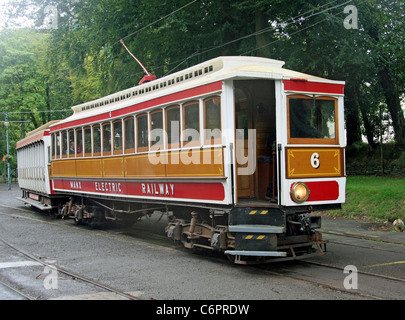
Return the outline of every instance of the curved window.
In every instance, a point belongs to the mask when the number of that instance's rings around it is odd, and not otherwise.
[[[82,128],[78,128],[80,129],[76,129],[76,156],[79,157],[83,157],[83,133]]]
[[[111,155],[111,124],[109,123],[104,123],[102,126],[102,131],[103,137],[102,135],[103,141],[103,155]]]
[[[198,146],[200,142],[200,133],[199,110],[199,101],[193,101],[183,105],[183,146]]]
[[[151,150],[155,150],[160,149],[163,147],[163,114],[162,110],[159,110],[155,111],[150,114],[151,128],[151,137],[150,146]]]
[[[62,132],[61,145],[62,143],[61,150],[62,158],[66,158],[68,153],[68,145],[67,132],[65,131]]]
[[[176,148],[180,148],[181,127],[180,122],[180,106],[174,106],[166,109],[166,121],[167,141],[168,149]]]
[[[93,129],[93,156],[101,156],[101,136],[100,125],[94,125],[92,129]]]
[[[84,148],[84,152],[86,157],[91,157],[92,155],[92,148],[91,133],[91,129],[90,127],[86,127],[85,129],[84,127],[84,144],[83,142]]]
[[[68,143],[69,157],[75,157],[75,141],[74,130],[69,130],[68,135]]]
[[[61,135],[59,131],[56,135],[56,158],[60,158],[61,152]]]
[[[122,132],[122,120],[118,120],[113,123],[113,137],[112,142],[113,140],[113,146],[114,154],[122,154],[122,139],[123,141]]]
[[[56,138],[58,134],[58,133],[56,134],[51,134],[51,145],[52,155],[52,159],[55,159],[56,157],[56,146],[57,146],[56,142]]]
[[[221,108],[220,99],[219,95],[214,97],[211,97],[204,100],[204,144],[221,144]]]
[[[139,152],[143,152],[148,151],[148,115],[146,114],[142,114],[144,115],[137,116],[137,151]]]
[[[125,140],[125,153],[129,154],[130,153],[134,153],[135,151],[135,145],[134,126],[134,117],[129,117],[124,120]]]

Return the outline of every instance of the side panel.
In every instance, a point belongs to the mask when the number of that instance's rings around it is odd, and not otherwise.
[[[148,153],[139,155],[128,156],[124,158],[125,176],[130,178],[161,177],[165,177],[165,165],[159,163],[154,165],[149,159]],[[164,161],[166,160],[161,160]]]
[[[129,198],[145,200],[147,199],[160,200],[172,200],[184,202],[197,201],[203,203],[210,203],[223,204],[225,200],[225,191],[224,182],[217,181],[213,182],[191,182],[166,180],[154,181],[147,180],[135,181],[122,180],[116,179],[112,180],[106,179],[88,179],[84,180],[74,179],[64,179],[54,178],[53,185],[55,190],[81,194],[106,195],[112,195],[122,198]]]
[[[222,148],[208,148],[200,150],[198,149],[193,149],[189,151],[177,151],[169,152],[167,156],[168,158],[168,163],[166,166],[166,177],[183,177],[187,176],[192,177],[201,177],[224,176],[223,152]]]
[[[299,147],[301,148],[293,147],[288,147],[286,150],[286,161],[287,159],[286,174],[287,178],[327,177],[341,177],[344,173],[344,160],[343,158],[344,150],[340,148]]]
[[[76,167],[76,171],[77,177],[102,177],[102,159],[98,158],[99,159],[88,159],[80,160]],[[53,162],[53,166],[55,163],[55,165],[59,162]],[[64,164],[62,163],[64,162],[60,162],[63,164],[58,164],[60,165]]]
[[[345,176],[340,178],[331,179],[326,178],[318,179],[291,179],[285,180],[283,186],[286,191],[284,194],[284,198],[283,200],[286,206],[311,205],[337,204],[345,202],[345,194],[346,180]],[[290,192],[293,186],[296,182],[304,182],[309,187],[310,193],[308,200],[302,204],[298,204],[293,201]]]
[[[47,161],[47,149],[43,140],[39,141],[17,150],[17,155],[19,183],[20,188],[29,190],[45,194],[49,194],[50,190]]]
[[[281,204],[286,207],[303,206],[311,206],[331,204],[340,204],[345,202],[345,190],[346,186],[345,167],[345,149],[346,143],[344,125],[344,113],[343,96],[344,84],[329,83],[323,82],[311,82],[292,80],[284,80],[283,83],[284,90],[282,96],[283,100],[279,110],[281,122],[278,128],[283,133],[278,136],[278,143],[283,147],[280,153],[281,177]],[[309,143],[303,140],[301,144],[295,143],[288,144],[288,131],[287,94],[309,94],[321,97],[329,97],[337,100],[337,105],[336,120],[338,125],[336,143],[330,144],[320,144]],[[291,195],[291,191],[293,187],[298,182],[302,182],[307,185],[310,193],[307,201],[303,203],[298,203],[294,202]]]

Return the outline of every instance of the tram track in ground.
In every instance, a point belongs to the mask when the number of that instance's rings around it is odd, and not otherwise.
[[[113,293],[119,296],[128,300],[145,300],[141,298],[131,294],[109,286],[102,283],[89,278],[74,272],[54,265],[46,262],[16,247],[4,239],[0,237],[0,242],[27,258],[45,267],[55,270],[59,273],[69,276],[72,280],[78,280],[82,282],[102,289],[110,293]],[[1,282],[1,284],[16,292],[16,293],[25,297],[30,300],[36,300],[32,297],[15,288],[8,284]]]
[[[391,280],[399,282],[405,283],[405,279],[394,277],[379,274],[365,271],[357,270],[358,274],[361,274],[374,277]],[[302,260],[298,263],[304,264],[318,266],[326,268],[340,270],[343,272],[345,268],[337,266],[330,265],[322,263],[310,261]]]
[[[339,257],[339,252],[344,252],[345,256],[344,260],[327,259],[323,262],[307,259],[297,261],[293,266],[289,265],[281,268],[280,273],[293,278],[300,279],[341,291],[350,293],[368,299],[375,299],[379,300],[392,299],[404,299],[405,295],[403,291],[405,280],[404,276],[398,278],[398,273],[390,273],[383,269],[379,269],[379,273],[369,271],[371,267],[385,267],[394,265],[400,263],[405,263],[405,261],[396,261],[399,257],[403,257],[405,252],[402,243],[386,240],[382,241],[378,238],[359,234],[354,235],[350,234],[330,232],[322,232],[325,234],[331,234],[342,238],[338,240],[334,239],[329,240],[328,244],[332,244],[341,248],[335,247],[334,251]],[[353,272],[357,273],[355,275],[359,282],[359,288],[355,290],[345,288],[343,284],[344,279]],[[381,259],[386,261],[382,263],[365,263],[359,257],[353,258],[356,254],[360,254],[358,250],[369,251],[373,254],[366,253],[371,261]],[[345,238],[358,239],[362,242],[345,242]],[[395,247],[386,247],[391,244]],[[340,283],[335,280],[340,278]],[[304,268],[296,268],[301,265]]]
[[[25,293],[24,293],[20,290],[0,280],[0,287],[3,287],[9,290],[13,293],[13,297],[15,294],[15,296],[22,297],[24,301],[25,300],[36,300],[35,298]],[[14,296],[13,298],[15,298]]]
[[[302,281],[306,282],[318,287],[328,288],[333,291],[350,294],[357,298],[371,300],[404,299],[403,294],[395,297],[395,294],[374,291],[378,284],[373,286],[374,283],[384,283],[384,285],[391,288],[395,286],[394,292],[402,292],[405,280],[400,278],[394,277],[358,270],[356,271],[362,279],[361,285],[355,289],[348,289],[344,287],[344,278],[349,274],[344,272],[345,268],[307,260],[296,260],[293,264],[283,263],[278,264],[276,268],[274,264],[252,266],[252,268],[259,269],[264,272],[270,274]]]
[[[340,237],[355,239],[360,239],[367,240],[380,243],[387,243],[404,246],[405,244],[401,242],[397,242],[392,240],[382,239],[380,237],[368,235],[367,234],[355,233],[342,232],[332,231],[328,231],[322,230],[322,234],[326,235],[330,235]],[[351,244],[346,242],[341,242],[334,240],[329,240],[329,243],[332,243],[348,245],[367,248],[371,249],[375,249],[390,252],[397,252],[395,251],[385,249],[387,248],[382,248],[365,246],[361,246],[357,244]]]
[[[274,267],[276,263],[255,268],[270,274],[307,282],[315,286],[327,288],[339,292],[350,293],[354,297],[362,299],[388,299],[384,294],[379,294],[369,290],[346,290],[343,286],[344,272],[344,268],[336,265],[308,260],[300,260],[293,263],[281,263]],[[393,284],[397,287],[399,285],[403,286],[404,279],[358,270],[359,275],[366,277],[368,282],[381,282],[385,281]],[[339,240],[333,239],[329,243],[336,245],[357,248],[383,251],[389,253],[398,253],[397,251],[383,248],[377,248],[372,245],[351,243],[346,243],[343,239]],[[13,217],[37,221],[37,222],[60,225],[59,221],[49,221],[49,219],[43,219],[40,217],[32,217],[32,211],[27,209],[8,207],[10,209],[17,209],[22,212],[31,213],[29,216],[12,213],[0,213],[2,215],[8,215]],[[150,239],[137,235],[133,236],[125,231],[115,229],[111,232],[108,230],[99,230],[108,237],[110,233],[122,241],[121,236],[125,236],[126,240],[132,242],[131,239],[137,240],[141,240],[148,243]],[[64,273],[71,277],[101,288],[110,292],[119,291],[74,273],[67,270],[58,269],[58,272]],[[222,258],[205,256],[205,253],[201,259],[213,259],[220,263],[228,264],[227,260]],[[358,234],[357,236],[324,232],[326,234],[331,234],[338,236],[352,238],[359,238]],[[133,300],[140,300],[139,297],[133,296],[123,293],[125,298]],[[161,239],[159,241],[152,239],[151,243],[160,245]],[[340,283],[331,278],[341,277]],[[378,240],[368,238],[365,240],[373,240],[376,242]],[[323,274],[320,279],[319,274]],[[344,261],[338,263],[345,263]]]

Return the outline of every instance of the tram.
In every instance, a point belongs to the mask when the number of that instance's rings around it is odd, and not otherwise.
[[[265,58],[237,56],[216,58],[159,79],[152,80],[114,94],[72,107],[74,112],[72,116],[46,126],[17,144],[19,178],[23,201],[46,210],[53,210],[63,217],[72,217],[76,223],[86,223],[93,227],[107,220],[137,221],[147,214],[159,212],[168,214],[167,236],[191,249],[200,248],[222,252],[239,265],[301,258],[324,253],[327,245],[319,231],[321,220],[315,211],[339,208],[345,201],[345,173],[344,82],[325,79],[283,68],[284,62]],[[31,156],[34,151],[41,154],[40,158]]]

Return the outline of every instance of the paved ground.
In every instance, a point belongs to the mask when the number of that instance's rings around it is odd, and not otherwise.
[[[122,229],[96,230],[75,226],[72,221],[55,220],[37,211],[14,211],[6,206],[26,208],[14,198],[20,194],[16,184],[9,192],[6,185],[0,183],[0,237],[11,239],[16,246],[43,259],[56,260],[56,264],[127,292],[133,292],[144,299],[178,300],[230,299],[234,300],[327,299],[331,300],[368,299],[374,296],[390,299],[405,298],[402,282],[397,292],[398,283],[391,283],[389,277],[405,278],[405,233],[380,231],[375,224],[349,220],[323,218],[322,223],[323,236],[332,241],[327,255],[310,260],[314,262],[342,268],[348,265],[358,266],[360,271],[380,274],[387,278],[375,279],[365,275],[359,280],[359,290],[353,293],[342,288],[346,276],[341,269],[328,269],[320,266],[295,263],[273,265],[263,269],[229,265],[225,259],[191,254],[167,240],[164,231],[164,222],[146,221],[135,226],[130,233]],[[58,291],[42,289],[46,275],[43,266],[3,266],[0,273],[0,299],[22,299],[20,295],[9,290],[7,284],[19,284],[25,293],[37,299],[111,299],[118,298],[60,274]],[[0,263],[24,262],[28,259],[14,253],[5,246],[0,245]]]

